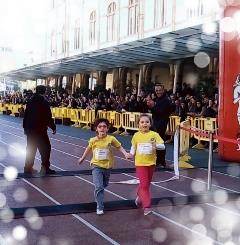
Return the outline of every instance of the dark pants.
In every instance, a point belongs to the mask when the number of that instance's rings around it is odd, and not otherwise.
[[[45,133],[28,132],[27,135],[27,141],[26,154],[25,165],[25,169],[28,170],[32,169],[33,165],[34,165],[34,161],[37,150],[39,150],[40,156],[41,156],[42,166],[48,169],[50,165],[50,161],[49,160],[50,158],[51,146],[47,132]]]

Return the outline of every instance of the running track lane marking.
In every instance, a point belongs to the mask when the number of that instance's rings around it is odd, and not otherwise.
[[[228,210],[214,205],[209,203],[206,203],[207,206],[213,207],[222,211],[226,211],[224,212],[232,214],[239,216],[239,214]],[[153,185],[169,191],[182,196],[186,196],[185,194],[178,192],[176,192],[172,190],[161,186],[154,183],[152,183]],[[51,148],[62,153],[73,157],[78,158],[78,157],[73,155],[69,153],[64,152],[60,150],[58,150],[54,148]],[[227,190],[233,192],[238,193],[240,192],[230,189],[215,185],[213,185],[213,186]],[[52,164],[54,167],[59,169],[63,171],[68,171],[58,167],[57,166]],[[129,176],[135,178],[137,177],[127,174],[123,173],[123,175]],[[199,182],[203,182],[202,181],[188,177],[188,178]],[[23,137],[13,134],[11,135],[13,135],[20,138],[24,138]],[[4,143],[5,144],[10,145],[4,142],[5,141],[0,140],[0,142]],[[76,177],[82,180],[84,179],[78,176],[74,176]],[[187,178],[187,177],[183,175],[179,175],[185,178]],[[11,134],[12,133],[6,132],[7,133]],[[39,160],[41,159],[37,158],[35,158]],[[89,160],[84,160],[87,161],[89,162]],[[12,146],[11,146],[11,147],[15,148]],[[204,181],[203,183],[205,183]]]
[[[154,215],[159,217],[177,226],[195,234],[203,238],[205,238],[214,242],[217,244],[221,245],[225,245],[224,244],[217,241],[207,236],[192,229],[169,218],[157,212],[153,211],[153,213]],[[53,202],[58,205],[62,205],[61,204],[51,197],[46,193],[36,186],[31,183],[25,179],[21,179],[25,182],[38,191]],[[72,214],[73,217],[77,216],[78,220],[80,218],[81,220],[80,219],[81,223],[83,219],[82,218],[74,214]],[[0,164],[2,167],[6,167],[4,164],[0,163]],[[64,169],[57,167],[59,169],[64,171]],[[122,198],[120,199],[126,200],[125,198],[120,196]],[[117,243],[111,243],[114,244],[119,244]],[[83,223],[85,224],[84,221]],[[95,226],[94,228],[96,229]]]
[[[196,231],[191,229],[188,227],[173,220],[159,213],[154,211],[153,214],[156,216],[160,217],[165,220],[181,228],[186,229],[186,230],[191,232],[203,238],[209,239],[210,240],[216,243],[216,244],[223,245],[224,245],[224,244],[217,241]],[[54,165],[51,166],[55,166],[53,167],[57,168],[63,171],[67,171],[63,169]],[[125,198],[119,195],[118,195],[121,199],[126,200]],[[27,181],[26,183],[29,183],[34,186],[34,185]],[[4,143],[7,145],[9,145],[10,144]],[[79,178],[83,180],[85,179],[81,178]],[[74,216],[75,217],[73,213],[72,216]],[[12,147],[11,144],[10,147]],[[17,150],[14,146],[13,148],[15,148]],[[92,183],[91,183],[92,185],[94,184]],[[162,187],[160,186],[159,186],[160,188]],[[37,186],[36,188],[38,188],[40,190]],[[78,217],[80,218],[79,215]],[[1,162],[0,164],[1,166]],[[76,177],[78,177],[77,175]],[[88,180],[87,182],[89,182]],[[157,184],[156,186],[158,186]],[[183,195],[182,193],[181,195]]]
[[[91,224],[79,216],[80,215],[72,214],[70,215],[74,217],[77,219],[82,223],[92,230],[98,234],[106,240],[110,242],[112,244],[117,245],[121,245],[114,240],[101,231]],[[22,179],[23,181],[39,192],[51,201],[57,205],[61,205],[61,203],[60,203],[53,198],[45,192],[38,187],[33,184],[27,180],[23,178]],[[1,166],[5,168],[8,166],[4,165],[6,164],[0,163],[0,167]]]
[[[219,207],[209,203],[204,203],[204,205],[210,206],[210,207],[218,209],[226,213],[228,213],[235,216],[240,216],[240,214],[232,211],[230,211],[221,207]],[[175,194],[177,194],[181,196],[188,196],[184,194],[173,190],[167,188],[159,185],[160,184],[153,183],[151,184],[157,187],[162,189],[167,190]],[[124,173],[122,174],[130,177],[136,178],[138,178],[129,174]]]
[[[15,147],[5,142],[0,139],[0,142],[18,151],[20,150]],[[85,182],[92,183],[90,184],[94,185],[93,183],[85,179],[80,177],[81,176],[73,175],[73,177],[75,177],[85,181]],[[111,194],[116,196],[117,197],[121,198],[120,196],[108,190],[105,190]],[[52,166],[59,169],[59,170],[66,171],[68,171],[63,169],[62,169],[53,164],[50,165]],[[42,160],[38,157],[36,157],[34,158],[40,161]],[[18,137],[22,138],[22,137],[15,135]],[[67,153],[62,153],[65,154]],[[21,179],[23,178],[18,178]],[[54,149],[53,147],[52,149]],[[125,200],[127,200],[126,198]]]
[[[52,148],[52,149],[63,154],[66,154],[67,155],[78,159],[79,157],[80,156],[76,156],[70,153],[64,152],[66,151],[59,150],[53,147]],[[224,187],[218,185],[212,184],[212,186],[223,189],[224,190],[233,192],[238,193],[240,193],[239,191],[234,190]],[[178,176],[180,176],[184,178],[194,180],[194,181],[202,183],[207,184],[207,183],[201,180],[192,178],[181,174]],[[0,132],[4,132],[4,133],[12,135],[17,137],[20,138],[24,139],[23,137],[12,133],[0,130]],[[7,143],[1,140],[0,141],[1,142],[7,144]],[[89,160],[85,159],[85,161],[90,162]],[[170,171],[166,171],[166,172],[171,173]],[[37,159],[39,159],[38,157]],[[123,159],[122,157],[121,159]],[[66,169],[65,171],[67,171]]]
[[[64,141],[61,141],[61,140],[49,137],[49,138],[53,140],[62,142],[68,144],[76,146],[80,148],[84,148],[85,149],[86,147],[79,145]],[[235,178],[240,179],[240,177],[231,175],[229,174],[224,173],[213,170],[212,172],[222,175],[224,175],[228,176],[232,178]],[[73,138],[84,141],[89,141],[87,140],[76,137],[63,134],[57,132],[57,135],[61,135],[67,137]],[[12,126],[0,123],[0,125],[4,125],[4,126],[13,128],[17,130],[21,130],[19,131],[23,132],[23,130],[19,128]],[[7,120],[0,119],[0,121],[9,122],[13,123],[14,124],[20,125],[21,124],[17,123]],[[202,168],[198,168],[205,171],[207,171],[207,169]],[[122,157],[116,156],[114,157],[118,158],[123,159]],[[128,160],[124,159],[127,161],[133,162],[132,161],[127,159]],[[165,159],[168,161],[171,161],[167,159]],[[4,130],[3,132],[5,132]]]
[[[71,145],[75,146],[79,148],[86,149],[86,146],[83,146],[69,142],[54,138],[50,137],[49,138],[49,139],[60,142]],[[23,130],[12,126],[7,125],[0,123],[0,125],[3,125],[7,127],[13,128],[22,132],[23,134]],[[76,137],[71,137],[73,138],[77,138],[75,139],[81,140],[81,139]],[[118,156],[115,156],[117,158],[122,159],[124,159]],[[134,162],[128,159],[125,159],[127,161],[132,162]],[[71,136],[64,135],[62,136],[69,137]],[[7,131],[0,130],[1,132],[5,132]],[[58,133],[56,133],[59,135],[62,135]],[[86,140],[87,142],[89,141],[87,140]],[[128,149],[127,149],[128,151],[130,150]],[[20,137],[19,135],[18,137]]]

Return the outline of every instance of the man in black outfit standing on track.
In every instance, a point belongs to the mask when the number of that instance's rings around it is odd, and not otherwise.
[[[27,137],[26,157],[25,162],[24,173],[29,174],[36,174],[37,172],[34,168],[33,170],[34,161],[37,149],[39,150],[41,157],[42,164],[40,174],[43,175],[51,174],[55,174],[54,170],[50,169],[50,158],[51,146],[47,132],[48,127],[52,129],[54,135],[56,132],[56,126],[53,120],[51,111],[50,106],[44,95],[46,91],[46,87],[42,85],[36,86],[36,92],[30,99],[27,104],[25,113],[24,114],[23,124],[24,132]]]
[[[166,136],[165,134],[171,113],[173,112],[173,108],[169,99],[162,84],[157,83],[156,85],[155,83],[155,91],[156,97],[154,101],[150,99],[146,101],[148,106],[151,110],[154,130],[159,133],[160,137],[165,141],[166,140]],[[157,154],[157,165],[161,165],[165,167],[166,165],[165,158],[166,150],[163,150],[159,151],[158,149]]]

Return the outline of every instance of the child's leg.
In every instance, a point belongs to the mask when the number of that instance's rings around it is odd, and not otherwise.
[[[151,206],[151,205],[150,186],[155,166],[136,166],[136,171],[137,177],[138,177],[140,182],[138,190],[138,194],[140,199],[142,203],[142,207],[145,208],[150,208]]]
[[[109,183],[110,173],[110,169],[105,169],[103,173],[103,185],[105,189],[107,187]]]
[[[95,196],[95,200],[97,204],[97,209],[99,210],[103,210],[104,208],[103,200],[104,196],[104,192],[103,175],[103,170],[99,168],[95,167],[92,171],[93,181],[95,188],[94,194]]]
[[[151,183],[153,175],[155,169],[155,165],[151,165],[153,166],[149,166],[148,169],[148,179],[150,183]]]

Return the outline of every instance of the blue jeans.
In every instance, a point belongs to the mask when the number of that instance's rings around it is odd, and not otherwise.
[[[104,205],[103,201],[104,197],[104,188],[106,188],[107,187],[109,182],[110,174],[111,169],[106,169],[98,167],[94,167],[92,170],[93,181],[95,188],[94,194],[96,203],[97,203],[97,209],[102,210],[104,209]]]

